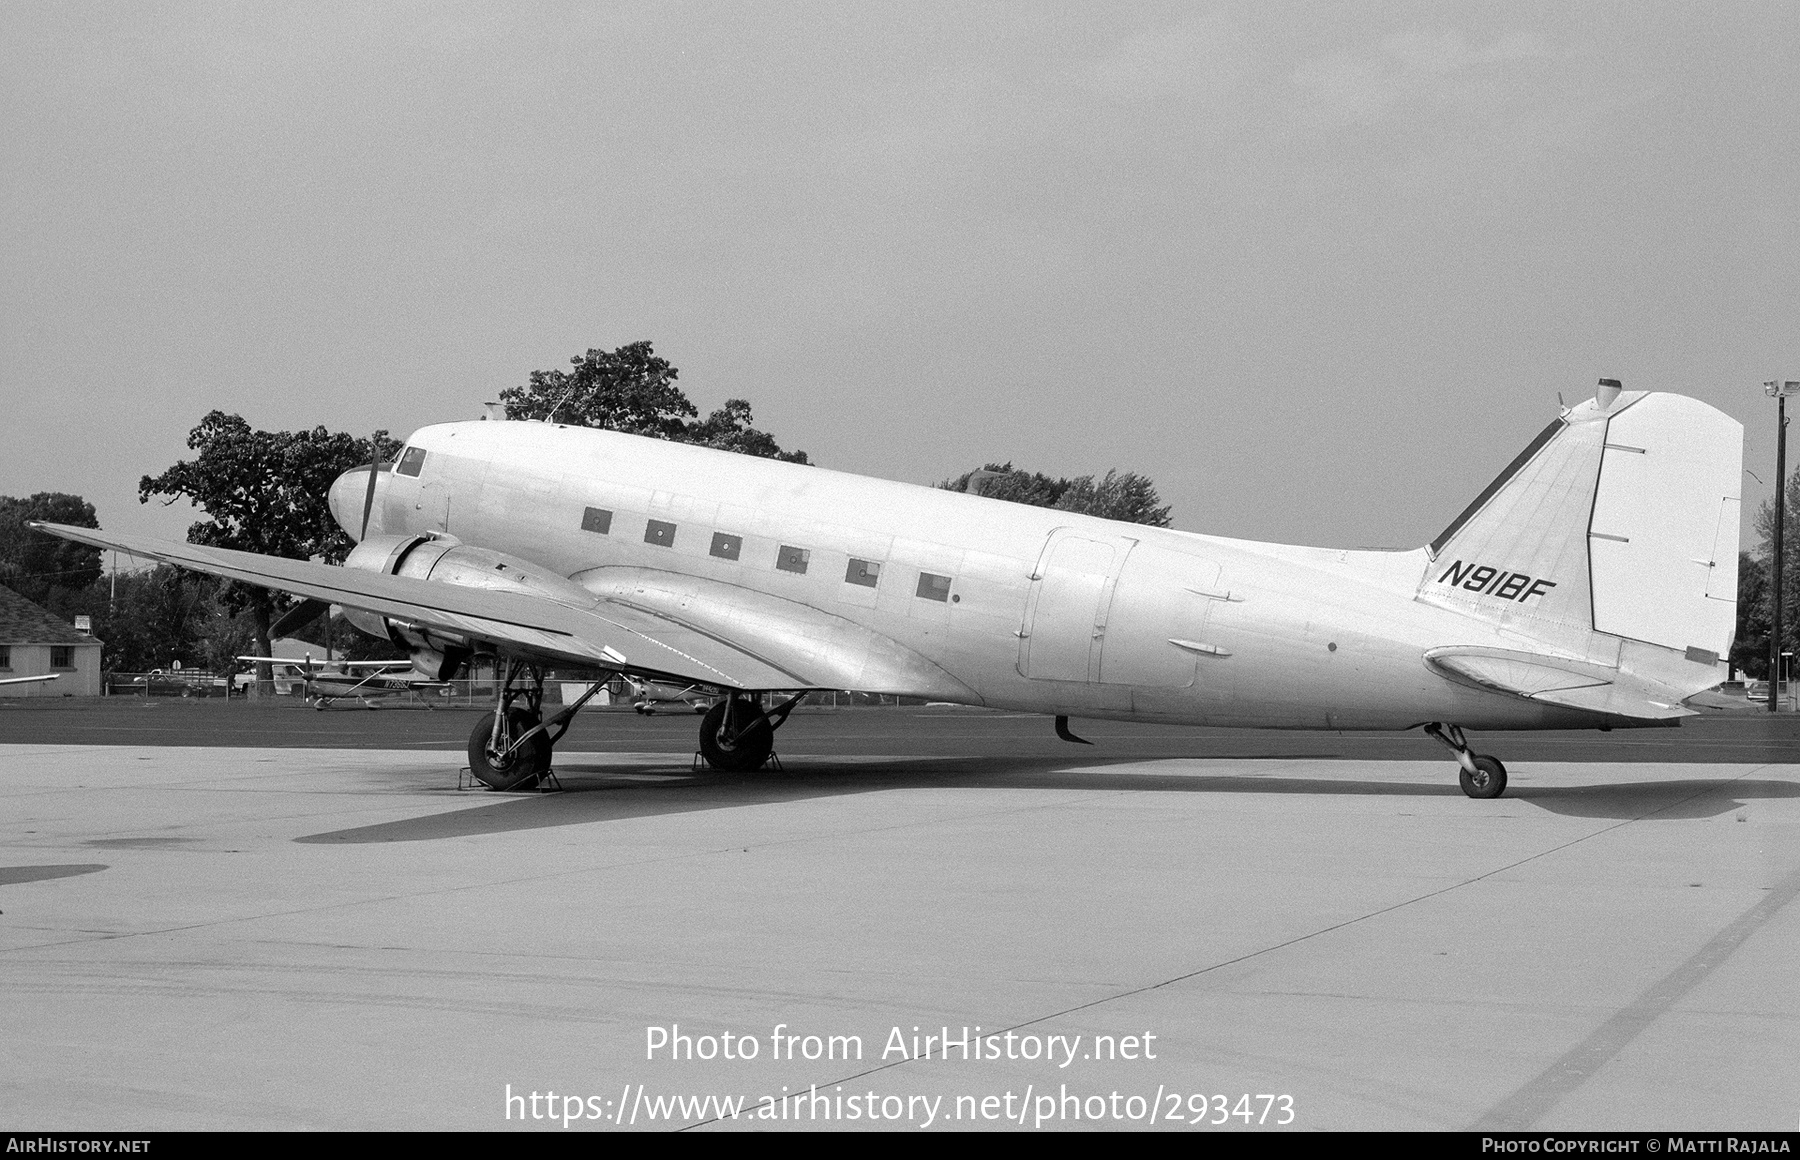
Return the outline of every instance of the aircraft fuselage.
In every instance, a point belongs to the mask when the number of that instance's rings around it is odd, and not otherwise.
[[[1434,565],[1426,551],[1352,551],[1268,545],[1135,525],[617,433],[532,422],[469,422],[418,430],[396,469],[382,472],[368,534],[441,534],[528,560],[591,591],[712,630],[778,665],[787,657],[827,665],[844,687],[1058,715],[1272,728],[1390,729],[1449,719],[1472,728],[1583,727],[1597,723],[1594,715],[1452,682],[1426,664],[1425,651],[1446,646],[1517,647],[1518,638],[1497,625],[1418,599]],[[352,473],[333,490],[333,508],[353,536],[359,528],[366,474]],[[1497,576],[1511,600],[1555,578]],[[731,606],[728,624],[709,624],[707,609]]]

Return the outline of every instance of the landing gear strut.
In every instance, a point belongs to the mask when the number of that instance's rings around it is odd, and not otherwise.
[[[1507,772],[1503,763],[1496,757],[1475,754],[1469,746],[1461,727],[1433,722],[1424,725],[1424,731],[1451,749],[1456,756],[1460,767],[1459,784],[1466,795],[1475,799],[1493,799],[1503,795],[1507,785]]]
[[[550,771],[553,746],[566,732],[577,711],[604,686],[604,682],[595,683],[580,698],[545,722],[542,718],[544,671],[528,661],[507,661],[494,710],[480,718],[470,736],[467,750],[470,772],[477,779],[497,791],[529,790]]]

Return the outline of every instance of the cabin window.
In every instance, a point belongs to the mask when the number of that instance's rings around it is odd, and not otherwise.
[[[590,507],[585,507],[581,525],[583,530],[600,534],[609,534],[613,512],[607,510]]]
[[[415,447],[409,447],[404,452],[395,470],[402,475],[415,477],[420,475],[423,462],[426,456],[426,452],[423,448]]]
[[[714,533],[710,550],[712,556],[734,561],[739,559],[742,545],[742,537],[723,533]]]
[[[944,602],[948,602],[952,579],[947,576],[921,572],[919,578],[916,595],[921,598]]]
[[[776,565],[777,569],[802,574],[807,571],[810,558],[810,550],[786,545],[780,545]]]
[[[645,535],[645,542],[666,547],[672,547],[675,535],[676,525],[672,523],[649,519]]]
[[[53,669],[74,669],[73,651],[72,647],[66,646],[53,646],[50,650],[50,664]]]
[[[853,558],[849,562],[845,578],[846,583],[874,588],[877,586],[880,567],[879,563]]]

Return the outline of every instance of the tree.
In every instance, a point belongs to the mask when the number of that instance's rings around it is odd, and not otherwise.
[[[1132,472],[1121,473],[1110,469],[1097,483],[1091,475],[1073,479],[1056,506],[1060,509],[1116,520],[1157,527],[1168,527],[1171,522],[1171,506],[1158,504],[1159,496],[1149,478]]]
[[[101,576],[101,550],[34,531],[25,526],[28,521],[37,520],[86,527],[99,527],[94,507],[78,495],[43,491],[24,498],[0,496],[0,583],[45,607],[60,603],[58,595],[80,592]]]
[[[185,667],[208,667],[205,643],[209,620],[218,608],[216,593],[221,582],[165,564],[152,569],[120,573],[115,580],[101,578],[80,592],[67,594],[68,615],[83,614],[91,616],[93,635],[102,642],[102,669],[108,672],[143,672],[155,668],[168,668],[177,660]]]
[[[1041,473],[1031,473],[1015,469],[1010,461],[1004,464],[991,464],[939,484],[940,488],[1035,506],[1055,508],[1072,481],[1066,479],[1053,479]]]
[[[1772,608],[1769,596],[1770,567],[1767,557],[1759,558],[1747,552],[1740,552],[1738,563],[1738,588],[1734,637],[1729,656],[1730,665],[1752,679],[1767,679]]]
[[[695,406],[675,384],[679,371],[654,353],[650,341],[639,341],[608,352],[594,348],[570,360],[572,370],[531,371],[527,385],[500,392],[509,420],[543,420],[698,444],[751,455],[802,463],[809,462],[804,451],[783,452],[771,435],[753,428],[750,402],[734,398],[702,421]]]
[[[1773,624],[1773,599],[1771,581],[1775,519],[1773,500],[1767,500],[1760,506],[1754,524],[1761,541],[1756,557],[1740,556],[1739,587],[1739,613],[1745,671],[1758,679],[1767,679],[1769,635]],[[1782,651],[1800,651],[1800,572],[1800,470],[1796,470],[1786,482],[1783,540],[1783,612]],[[1760,637],[1761,661],[1753,667],[1750,662],[1751,651]],[[1737,644],[1733,647],[1734,662],[1741,652]]]
[[[684,441],[755,456],[805,464],[810,463],[805,451],[783,452],[770,435],[751,426],[752,421],[751,404],[746,400],[732,399],[704,420],[687,426]]]
[[[1171,524],[1170,506],[1158,504],[1160,498],[1150,478],[1135,473],[1110,470],[1097,482],[1092,475],[1054,479],[1043,474],[1018,470],[1010,463],[992,464],[937,485],[943,489],[1156,527],[1167,527]]]
[[[650,341],[639,341],[608,352],[594,348],[571,359],[572,371],[532,371],[527,386],[504,389],[499,396],[509,419],[545,420],[679,441],[686,432],[688,420],[698,416],[697,409],[674,383],[679,371],[654,353]]]
[[[166,504],[184,497],[212,517],[189,527],[189,542],[283,557],[340,562],[353,545],[332,518],[325,498],[332,482],[342,473],[377,458],[392,458],[401,445],[383,430],[366,439],[317,427],[310,431],[276,432],[253,430],[243,418],[214,410],[189,434],[188,447],[199,453],[155,477],[145,476],[140,482],[140,502],[167,495]],[[259,655],[269,655],[269,630],[276,607],[274,594],[264,589],[232,582],[219,596],[230,614],[249,613]]]

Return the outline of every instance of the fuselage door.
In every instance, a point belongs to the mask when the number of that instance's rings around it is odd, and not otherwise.
[[[1018,672],[1031,679],[1093,682],[1098,680],[1109,609],[1120,566],[1135,540],[1061,527],[1049,534],[1033,578],[1021,631]]]

